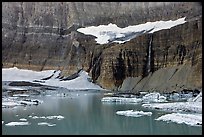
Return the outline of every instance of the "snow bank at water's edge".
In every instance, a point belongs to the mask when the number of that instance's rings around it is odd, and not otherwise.
[[[26,81],[36,83],[36,81],[38,81],[37,83],[39,83],[43,85],[53,86],[66,88],[72,90],[80,90],[89,89],[104,90],[99,86],[91,82],[90,81],[91,77],[89,76],[87,72],[83,71],[83,70],[79,72],[79,77],[75,77],[77,78],[71,80],[61,81],[62,80],[56,77],[59,76],[59,75],[61,71],[50,70],[40,71],[35,71],[23,69],[19,69],[15,67],[13,68],[3,68],[2,71],[2,81]],[[44,78],[48,78],[46,77],[50,77],[50,78],[46,80],[41,80]]]

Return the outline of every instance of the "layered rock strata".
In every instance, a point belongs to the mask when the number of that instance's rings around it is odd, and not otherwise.
[[[55,3],[47,2],[34,3],[18,2],[11,3],[7,2],[2,2],[2,67],[11,67],[15,66],[20,68],[36,70],[57,69],[63,70],[61,76],[68,76],[75,73],[81,69],[89,72],[95,82],[105,88],[113,90],[118,90],[127,91],[132,90],[136,92],[140,90],[161,91],[171,91],[176,90],[202,88],[202,7],[201,3],[193,2],[149,2],[145,3],[141,2],[137,3],[103,2],[86,3],[80,2],[76,3],[72,2],[59,2]],[[150,21],[167,20],[173,20],[181,17],[186,17],[186,23],[167,30],[163,30],[150,34],[145,34],[137,37],[128,42],[121,44],[112,43],[100,45],[96,43],[93,36],[87,36],[77,32],[77,28],[94,25],[95,26],[102,24],[114,23],[121,27],[143,23]]]

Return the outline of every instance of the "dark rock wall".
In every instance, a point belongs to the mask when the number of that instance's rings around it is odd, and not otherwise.
[[[153,33],[152,50],[152,60],[151,73],[149,73],[147,77],[144,78],[136,76],[132,85],[133,86],[127,86],[130,79],[131,78],[127,78],[124,82],[121,90],[133,90],[137,91],[142,90],[148,90],[155,91],[153,90],[164,91],[169,91],[187,89],[192,89],[192,90],[196,88],[201,89],[202,87],[202,17],[198,20],[194,20],[178,26],[172,28],[168,30],[164,30],[157,32]],[[148,39],[145,40],[148,41]]]
[[[152,79],[163,81],[163,79],[157,77],[154,73],[165,68],[170,69],[170,76],[163,77],[173,79],[175,83],[181,81],[180,79],[172,76],[177,73],[180,68],[185,65],[189,68],[181,74],[179,73],[177,77],[185,74],[189,76],[184,78],[187,82],[180,85],[187,88],[197,87],[201,87],[202,81],[201,77],[202,67],[202,5],[198,2],[105,2],[51,2],[2,2],[2,63],[3,67],[11,67],[15,66],[22,68],[37,70],[54,69],[58,69],[62,70],[62,75],[66,76],[75,73],[81,69],[87,70],[93,78],[93,81],[105,88],[117,90],[151,90],[155,89],[162,90],[173,90],[166,87],[159,89],[157,83],[152,86],[146,78],[151,78],[147,70],[148,66],[152,75]],[[102,45],[96,44],[93,36],[86,36],[76,31],[77,27],[114,23],[121,27],[143,23],[148,21],[167,20],[172,20],[180,18],[186,16],[187,23],[175,27],[168,30],[162,30],[151,35],[147,34],[137,37],[123,44],[106,44]],[[147,65],[148,59],[148,48],[152,38],[151,59],[150,67]],[[132,83],[131,86],[127,86],[128,83]],[[171,83],[173,87],[176,84]],[[173,67],[176,70],[171,70]]]

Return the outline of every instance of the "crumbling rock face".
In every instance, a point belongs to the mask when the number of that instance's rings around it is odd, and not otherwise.
[[[68,76],[82,69],[88,72],[92,77],[94,82],[105,88],[113,90],[120,90],[125,91],[132,90],[136,92],[139,90],[150,90],[167,91],[178,90],[186,88],[202,88],[202,29],[202,7],[201,3],[193,2],[123,2],[54,2],[56,3],[48,2],[15,2],[11,3],[7,2],[2,2],[2,63],[3,67],[11,67],[15,66],[20,68],[36,70],[55,69],[63,70],[61,76]],[[182,17],[186,17],[187,23],[176,26],[170,29],[158,31],[152,34],[144,34],[122,44],[113,43],[101,45],[95,43],[95,37],[82,34],[76,31],[78,27],[83,27],[87,26],[114,23],[121,27],[143,23],[150,21],[167,20],[174,20]]]

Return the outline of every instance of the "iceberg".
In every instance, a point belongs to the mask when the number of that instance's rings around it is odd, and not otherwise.
[[[21,104],[26,105],[37,105],[43,102],[44,101],[42,101],[35,99],[24,99],[26,100],[17,101]]]
[[[134,117],[139,117],[147,115],[145,116],[151,116],[152,114],[152,112],[147,112],[139,111],[127,110],[125,111],[117,111],[116,114],[119,115],[129,116]]]
[[[13,97],[29,97],[31,95],[25,94],[14,94]]]
[[[202,113],[202,102],[173,102],[171,103],[158,103],[146,104],[142,104],[142,107],[154,109],[167,111],[174,112],[187,112]]]
[[[171,114],[167,114],[160,117],[154,120],[157,120],[168,121],[175,122],[180,124],[184,123],[191,126],[202,126],[202,114],[185,114],[177,113],[173,113]]]
[[[161,96],[160,93],[153,92],[155,93],[149,93],[143,96],[142,98],[143,102],[167,102],[166,97],[165,96]]]
[[[166,97],[164,96],[162,96],[158,93],[149,93],[145,95],[141,98],[131,97],[130,98],[129,95],[127,95],[129,97],[127,97],[124,94],[123,97],[116,97],[114,96],[110,97],[112,96],[108,97],[104,97],[100,100],[103,102],[109,102],[124,103],[145,103],[149,102],[147,103],[152,102],[167,102]]]
[[[59,120],[64,119],[64,117],[60,115],[58,116],[48,116],[45,118],[50,119],[55,119],[55,118]]]
[[[31,119],[55,119],[60,120],[64,119],[64,116],[59,115],[57,116],[39,116],[41,117],[37,116],[32,116],[34,117],[30,116],[31,117],[33,118]]]
[[[22,118],[18,120],[22,121],[26,121],[28,120],[24,118]]]
[[[138,98],[131,98],[117,97],[104,97],[100,100],[103,102],[109,102],[124,103],[138,103],[142,102],[142,99]]]
[[[6,102],[2,102],[2,108],[11,107],[23,105],[13,101],[8,101]]]
[[[4,125],[8,126],[12,126],[25,125],[30,125],[30,123],[28,122],[11,122]]]
[[[45,126],[43,125],[52,126],[56,126],[56,124],[49,123],[45,122],[41,122],[37,124],[40,125]]]
[[[2,98],[2,108],[11,107],[19,106],[28,105],[37,105],[43,103],[43,101],[35,99],[28,99],[18,100],[19,95],[18,97],[18,95],[14,97]],[[24,96],[27,97],[27,96],[28,95]]]
[[[200,92],[196,97],[191,99],[186,102],[178,102],[162,103],[154,103],[142,104],[142,107],[148,108],[161,110],[168,111],[179,112],[177,111],[182,112],[187,112],[202,113],[202,92]]]

